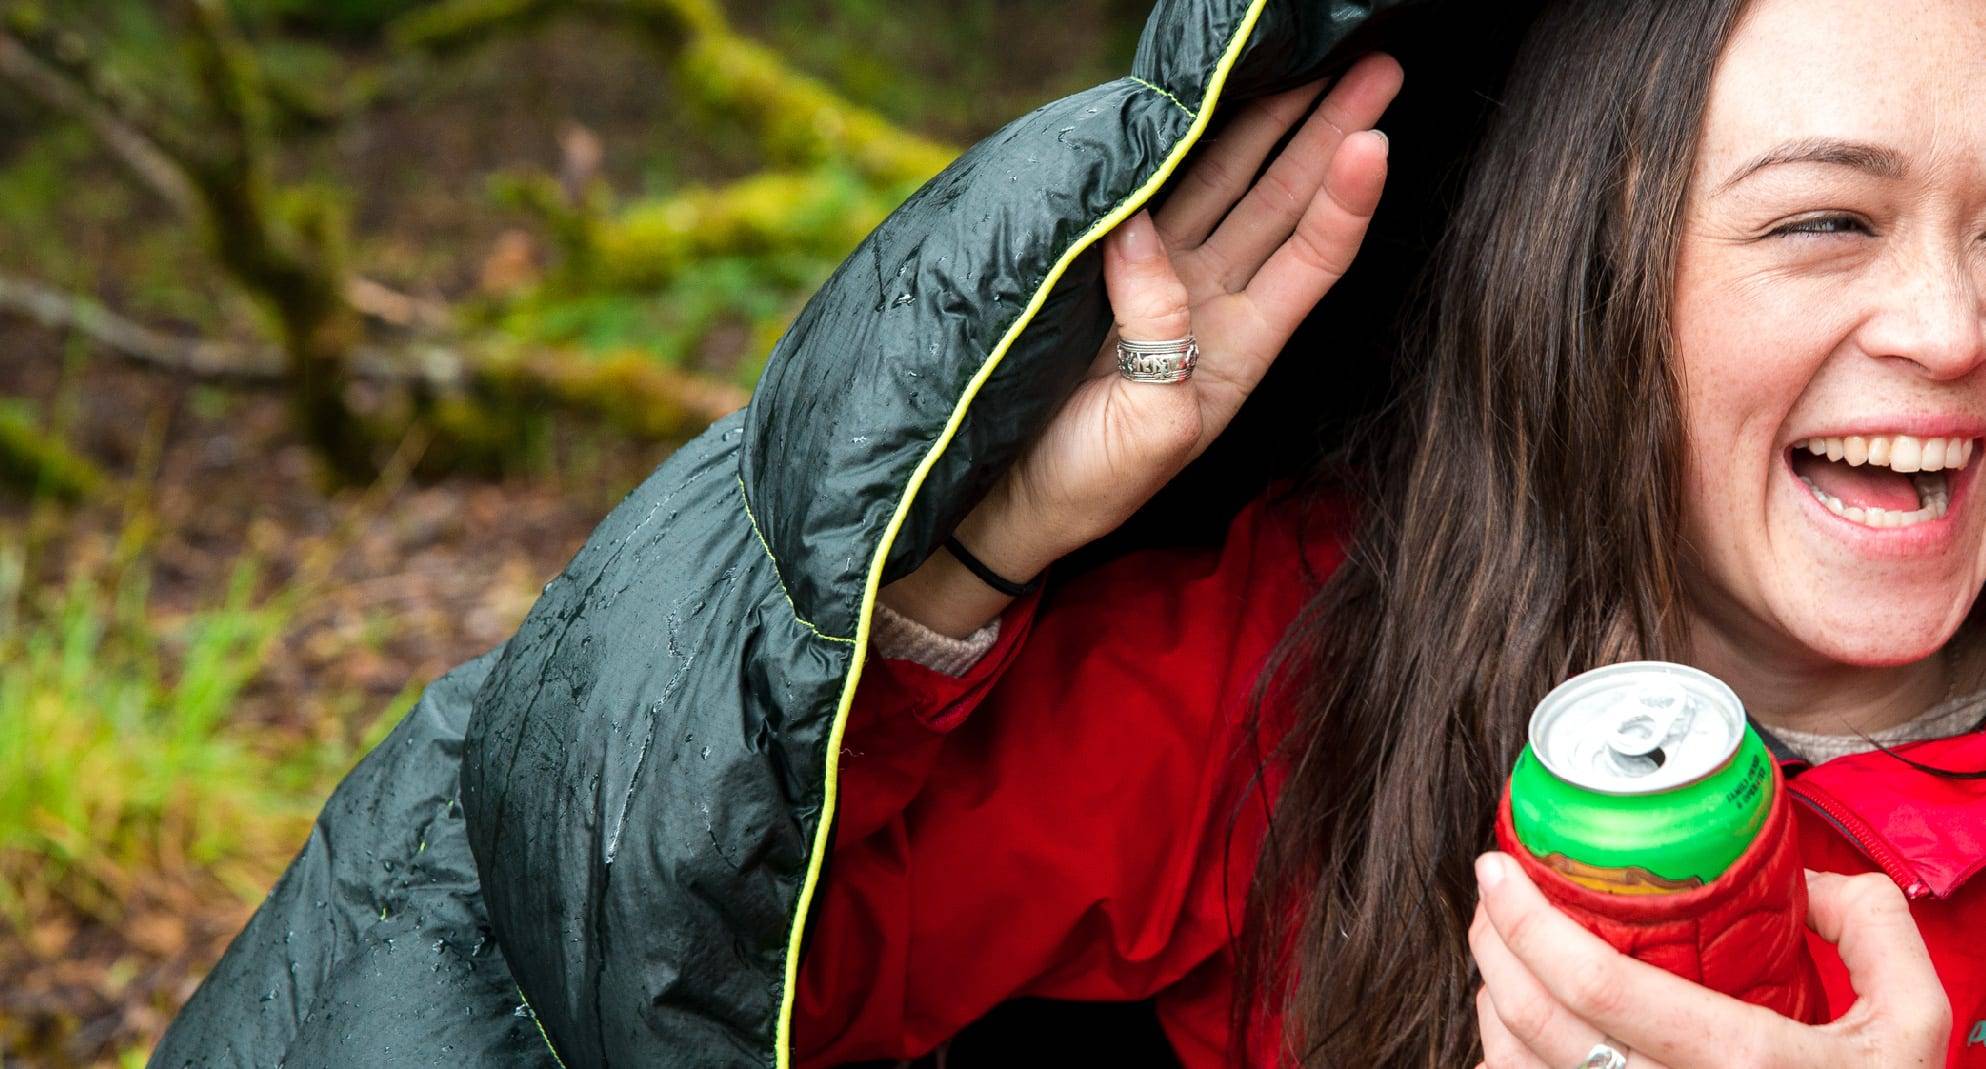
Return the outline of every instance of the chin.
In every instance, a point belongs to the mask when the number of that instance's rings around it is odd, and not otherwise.
[[[1782,625],[1793,638],[1818,656],[1833,663],[1861,667],[1893,667],[1919,662],[1937,654],[1964,624],[1972,605],[1974,591],[1959,599],[1936,595],[1918,599],[1891,595],[1849,599],[1829,599],[1821,604],[1804,606],[1781,614]]]

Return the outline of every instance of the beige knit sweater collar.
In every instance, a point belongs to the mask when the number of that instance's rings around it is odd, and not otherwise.
[[[1901,743],[1950,737],[1972,730],[1986,719],[1986,690],[1954,697],[1931,707],[1911,721],[1865,735],[1853,732],[1842,734],[1770,728],[1772,735],[1809,763],[1818,764],[1836,757],[1864,752]]]

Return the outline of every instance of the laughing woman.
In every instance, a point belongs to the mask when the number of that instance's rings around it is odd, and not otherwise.
[[[1119,338],[1143,344],[1195,336],[1199,352],[1152,373],[1114,345],[942,553],[882,592],[881,656],[855,697],[834,868],[801,984],[804,1061],[917,1053],[1016,993],[1078,999],[1149,997],[1187,1065],[1221,1065],[1230,1040],[1254,1027],[1248,1064],[1572,1066],[1926,1066],[1986,1057],[1972,1019],[1986,1016],[1986,884],[1918,879],[1986,862],[1986,797],[1878,752],[1878,744],[1966,735],[1986,717],[1978,645],[1964,625],[1986,576],[1986,508],[1971,495],[1974,451],[1986,425],[1986,5],[1956,0],[1880,8],[1853,0],[1615,0],[1552,4],[1530,32],[1442,243],[1403,401],[1360,458],[1324,471],[1330,492],[1269,496],[1243,510],[1217,554],[1129,554],[1042,595],[1008,600],[1053,562],[1118,526],[1220,433],[1313,305],[1351,266],[1384,184],[1389,143],[1372,127],[1401,82],[1390,58],[1359,62],[1310,110],[1314,86],[1257,102],[1155,212],[1130,218],[1107,242],[1104,271]],[[1814,876],[1811,917],[1839,1020],[1807,1028],[1626,960],[1547,907],[1509,860],[1482,851],[1498,790],[1537,698],[1572,672],[1645,656],[1682,660],[1726,678],[1776,741],[1872,819],[1854,831],[1803,812],[1807,863],[1852,875],[1897,855],[1888,875]],[[1986,745],[1975,734],[1909,753],[1922,764],[1986,765]],[[1248,912],[1232,912],[1263,833],[1248,793],[1277,794]],[[1245,723],[1250,684],[1279,634],[1269,678],[1282,713]]]
[[[1986,498],[1975,492],[1986,428],[1986,8],[1976,0],[1551,0],[1539,3],[1168,0],[1152,17],[1131,76],[1041,108],[971,149],[875,232],[780,341],[750,408],[686,446],[608,518],[504,648],[447,676],[334,796],[305,850],[165,1038],[157,1065],[815,1066],[921,1057],[1010,999],[1146,1001],[1185,1066],[1837,1067],[1986,1064],[1986,778],[1986,652],[1969,620],[1986,575]],[[1491,841],[1493,808],[1535,702],[1571,673],[1637,657],[1686,661],[1728,680],[1780,752],[1796,810],[1831,1024],[1795,1024],[1621,957],[1552,909]],[[1050,1065],[1077,1040],[1039,1035],[1028,1058]]]

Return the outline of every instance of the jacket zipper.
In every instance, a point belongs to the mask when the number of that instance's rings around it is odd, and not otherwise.
[[[1929,886],[1921,880],[1881,837],[1873,834],[1859,818],[1824,795],[1800,790],[1796,784],[1788,784],[1789,793],[1821,815],[1868,857],[1912,900],[1923,898],[1931,894]]]

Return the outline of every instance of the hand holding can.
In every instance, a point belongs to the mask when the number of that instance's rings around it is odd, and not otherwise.
[[[1500,808],[1496,831],[1500,847],[1515,857],[1552,903],[1620,951],[1698,983],[1806,1023],[1822,1021],[1827,1005],[1805,943],[1806,889],[1792,818],[1777,766],[1746,722],[1741,703],[1725,684],[1694,668],[1662,662],[1631,662],[1576,675],[1546,696],[1532,716],[1529,744],[1519,758]]]

